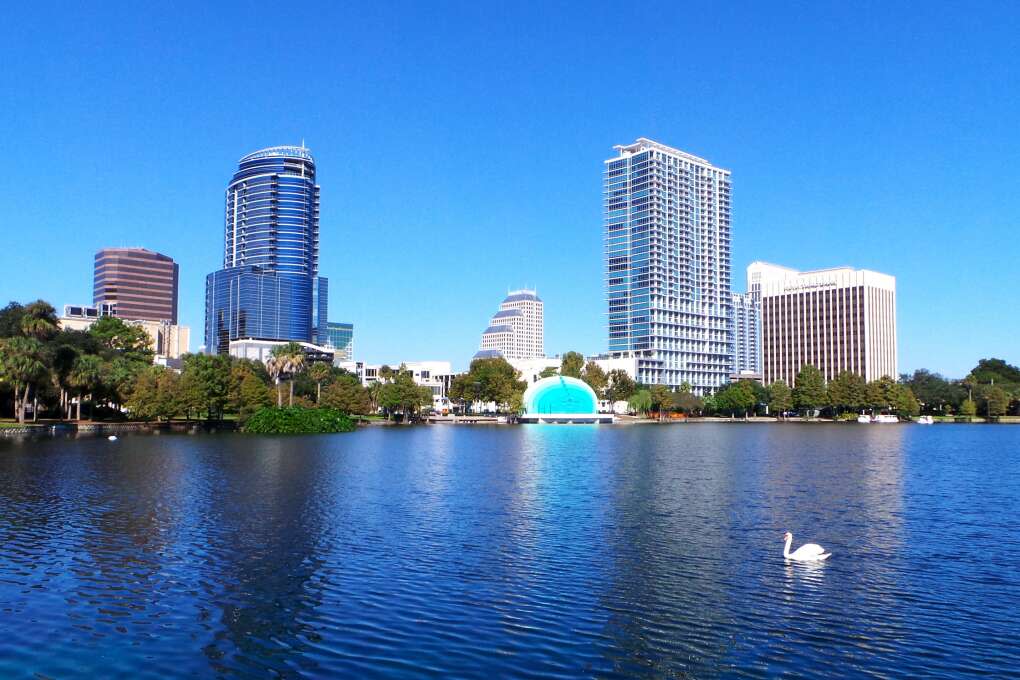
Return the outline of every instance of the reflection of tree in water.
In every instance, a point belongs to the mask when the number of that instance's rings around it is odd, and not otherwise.
[[[280,440],[231,440],[230,447],[209,463],[216,487],[211,490],[204,524],[207,529],[209,577],[200,584],[207,594],[203,599],[215,603],[220,612],[202,611],[200,615],[214,632],[213,641],[203,648],[215,672],[291,673],[315,668],[308,644],[317,640],[311,612],[322,602],[323,583],[316,577],[324,561],[319,545],[324,527],[323,493],[315,487],[323,482],[322,457],[304,442],[302,447],[284,447]]]

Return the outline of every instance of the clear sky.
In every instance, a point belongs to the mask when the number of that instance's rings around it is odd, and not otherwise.
[[[142,246],[168,254],[181,264],[181,322],[192,327],[192,351],[202,343],[204,276],[222,265],[224,190],[240,156],[265,146],[306,142],[316,158],[322,192],[320,271],[330,278],[330,319],[354,322],[357,357],[374,363],[447,358],[463,369],[508,287],[536,286],[546,303],[546,352],[606,350],[602,271],[601,170],[614,145],[645,136],[691,152],[733,172],[733,288],[744,290],[744,267],[756,258],[804,269],[843,265],[879,270],[898,277],[900,370],[926,367],[960,378],[983,355],[1020,362],[1020,7],[1018,3],[583,3],[100,3],[16,3],[6,8],[0,35],[0,126],[6,138],[4,181],[0,182],[0,298],[90,304],[92,255],[103,246]]]

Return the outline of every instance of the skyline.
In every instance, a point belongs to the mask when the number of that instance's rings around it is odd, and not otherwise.
[[[626,13],[579,16],[565,8],[540,13],[545,21],[533,26],[527,10],[466,8],[439,19],[419,10],[296,8],[317,78],[295,79],[308,63],[284,52],[268,11],[240,19],[224,8],[201,9],[198,22],[146,8],[131,16],[103,6],[94,15],[16,8],[10,24],[25,27],[4,42],[5,88],[22,98],[0,112],[17,172],[0,189],[9,238],[0,255],[0,303],[45,298],[55,305],[91,303],[92,256],[102,247],[139,246],[172,256],[181,266],[180,321],[201,338],[205,274],[220,267],[223,189],[239,157],[255,149],[304,141],[316,156],[322,195],[320,275],[331,278],[330,318],[354,323],[358,359],[376,363],[410,360],[449,360],[462,370],[478,347],[478,324],[504,289],[535,285],[546,304],[546,352],[606,352],[602,273],[601,171],[614,146],[645,136],[701,157],[733,173],[733,291],[744,292],[743,269],[757,259],[805,270],[847,265],[897,276],[900,371],[923,367],[960,378],[983,356],[1014,361],[1020,322],[1006,314],[1020,279],[1007,263],[1020,252],[1013,234],[1020,202],[1016,194],[1018,58],[1008,42],[1018,26],[1016,9],[1003,4],[976,17],[939,6],[919,17],[904,7],[855,14],[845,9],[801,8],[796,14],[737,7],[693,18],[667,5],[631,52],[610,57],[600,51],[628,22]],[[255,55],[256,66],[219,94],[214,91],[235,47],[261,41],[274,58]],[[706,51],[721,28],[729,48],[694,66],[674,53],[668,38],[683,17],[690,52]],[[330,27],[353,25],[360,27],[336,47]],[[243,116],[228,105],[242,91],[247,99]],[[31,40],[43,28],[52,38],[45,50]],[[664,65],[674,70],[673,83],[655,75]],[[48,268],[60,276],[14,276]],[[229,19],[232,38],[217,43]],[[910,36],[896,28],[910,21]],[[952,28],[953,44],[940,39]]]

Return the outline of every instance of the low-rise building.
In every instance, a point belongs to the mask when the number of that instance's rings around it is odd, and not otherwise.
[[[382,370],[385,365],[394,371],[402,369],[409,371],[416,385],[430,388],[433,395],[433,410],[440,411],[450,408],[449,395],[450,386],[455,375],[452,370],[452,364],[448,361],[414,361],[391,364],[368,364],[364,362],[339,361],[335,365],[357,376],[363,386],[369,387],[378,382],[387,382]]]
[[[190,327],[163,321],[122,319],[125,323],[142,328],[150,338],[150,348],[155,354],[154,364],[167,365],[177,360],[189,351],[190,339]],[[58,318],[58,324],[62,329],[86,331],[98,320],[106,316],[116,316],[114,305],[105,304],[100,306],[64,305],[64,315]]]
[[[230,340],[228,350],[229,355],[237,358],[253,360],[265,363],[270,359],[273,349],[288,344],[293,341],[269,340],[250,338]],[[307,362],[320,362],[334,364],[334,353],[332,348],[321,346],[306,342],[296,342],[304,351]]]

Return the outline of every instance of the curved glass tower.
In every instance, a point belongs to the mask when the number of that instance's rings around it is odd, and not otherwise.
[[[328,289],[327,279],[318,276],[319,220],[320,187],[316,183],[315,162],[308,149],[302,146],[278,146],[259,150],[243,157],[226,190],[223,269],[207,276],[205,341],[208,353],[228,353],[230,340],[242,338],[314,342],[324,342],[326,336]]]

